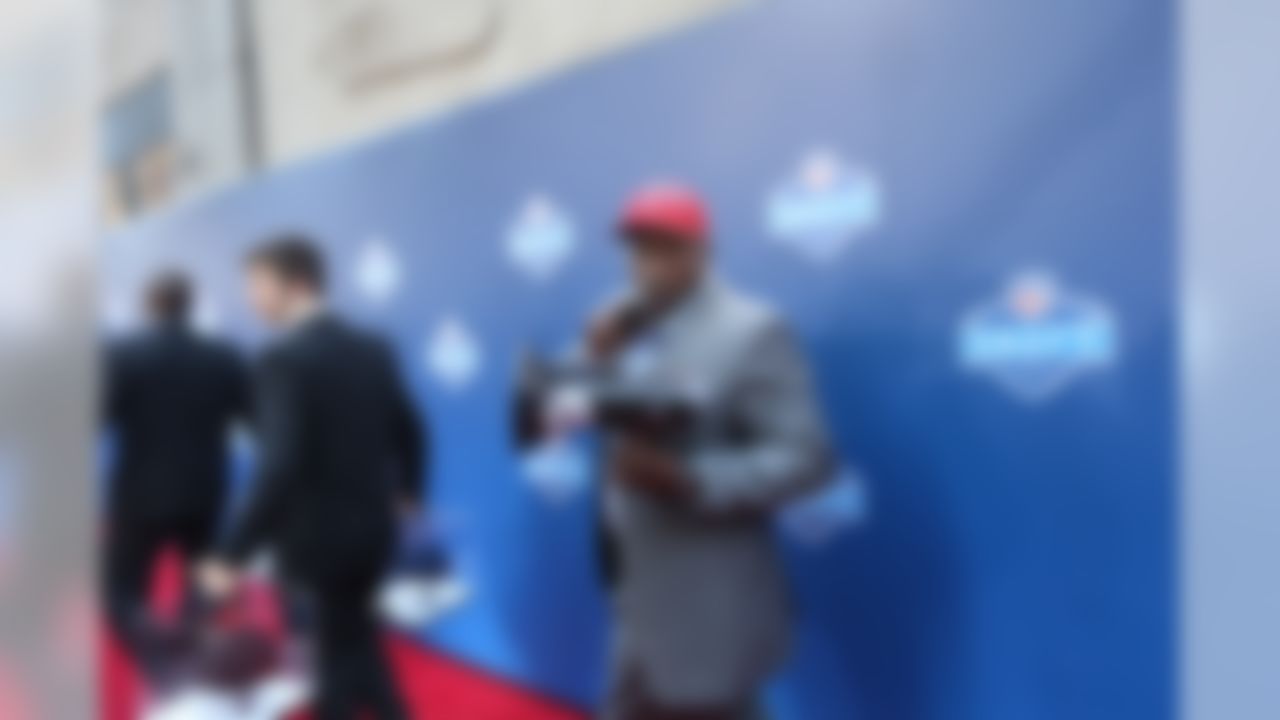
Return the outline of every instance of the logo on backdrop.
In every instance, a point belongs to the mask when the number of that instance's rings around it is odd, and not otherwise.
[[[571,257],[577,242],[575,227],[567,215],[548,195],[534,194],[527,199],[508,228],[506,235],[506,251],[509,259],[515,267],[532,280],[544,282],[552,278]]]
[[[570,436],[539,444],[522,455],[520,462],[522,474],[529,485],[541,498],[553,505],[561,505],[577,497],[587,486],[590,480],[592,469],[589,453],[580,438]]]
[[[364,298],[376,304],[383,304],[392,298],[400,288],[403,277],[402,265],[397,253],[383,237],[373,236],[364,241],[358,251],[354,267],[356,288]]]
[[[482,363],[481,347],[472,332],[459,317],[448,316],[440,320],[427,339],[425,360],[428,371],[439,383],[452,390],[461,390],[470,385],[479,373]]]
[[[878,180],[867,169],[846,165],[836,152],[816,149],[808,154],[793,173],[773,190],[766,203],[766,225],[768,233],[780,242],[816,262],[824,263],[833,261],[856,239],[873,229],[880,223],[883,209],[882,189]]]
[[[428,517],[421,516],[401,525],[399,546],[391,574],[383,583],[378,595],[377,606],[383,619],[394,626],[411,631],[420,631],[449,613],[468,604],[474,592],[464,552],[467,543],[458,533],[450,513],[437,510]]]
[[[1111,311],[1099,301],[1067,290],[1051,275],[1041,272],[1026,272],[1014,277],[998,298],[983,304],[968,313],[961,322],[958,335],[958,361],[964,369],[989,376],[1020,400],[1031,402],[1045,401],[1057,395],[1084,373],[1108,367],[1116,361],[1119,350],[1118,332]]]
[[[845,468],[828,484],[807,496],[797,499],[785,507],[780,515],[780,523],[786,535],[798,543],[810,547],[818,547],[826,545],[842,534],[864,523],[868,518],[870,506],[866,484],[863,478],[851,469]]]

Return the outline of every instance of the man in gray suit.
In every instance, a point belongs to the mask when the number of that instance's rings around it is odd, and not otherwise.
[[[709,272],[710,236],[704,207],[694,191],[664,184],[639,191],[625,207],[619,229],[629,253],[632,287],[598,316],[588,331],[585,348],[597,366],[668,395],[686,397],[696,409],[688,440],[677,450],[617,431],[609,437],[603,517],[616,618],[612,688],[604,716],[610,720],[736,720],[755,717],[758,692],[785,653],[790,620],[786,585],[772,530],[771,515],[782,503],[821,484],[831,475],[831,455],[806,366],[783,321],[770,308],[731,289]]]

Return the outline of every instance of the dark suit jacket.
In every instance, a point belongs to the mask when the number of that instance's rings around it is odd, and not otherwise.
[[[241,561],[262,545],[274,544],[287,575],[303,580],[368,572],[386,562],[395,543],[397,498],[418,500],[422,497],[427,440],[423,425],[400,378],[392,352],[383,342],[330,316],[320,316],[293,330],[263,355],[257,385],[259,454],[256,483],[244,512],[228,537],[225,553],[234,561]]]
[[[231,426],[248,415],[247,374],[239,357],[228,346],[203,338],[183,326],[169,325],[146,331],[109,347],[106,360],[105,395],[105,419],[115,438],[117,451],[111,479],[109,506],[115,517],[166,518],[218,513],[223,503],[227,470],[227,443]]]

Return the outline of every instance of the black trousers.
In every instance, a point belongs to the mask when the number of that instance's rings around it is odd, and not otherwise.
[[[409,716],[405,710],[381,644],[379,624],[374,615],[374,598],[383,573],[370,571],[352,573],[297,583],[306,600],[306,621],[313,641],[316,682],[315,720],[354,720],[360,716],[380,720],[407,720]]]
[[[150,681],[159,682],[172,667],[172,659],[169,655],[170,643],[180,641],[180,637],[160,635],[150,612],[148,592],[155,563],[162,551],[170,547],[178,549],[187,563],[197,560],[209,550],[217,527],[217,513],[192,512],[161,516],[137,517],[117,512],[109,520],[104,562],[104,591],[108,617],[122,642],[138,663]],[[186,589],[177,635],[189,630],[198,617],[199,605],[197,594],[190,585]]]

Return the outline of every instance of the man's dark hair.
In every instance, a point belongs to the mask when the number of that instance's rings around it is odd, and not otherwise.
[[[146,304],[152,318],[159,321],[181,323],[188,319],[192,302],[192,289],[190,280],[184,273],[174,270],[167,270],[156,275],[149,284],[146,291]]]
[[[326,284],[326,273],[323,255],[315,243],[302,234],[285,234],[268,239],[253,250],[248,257],[248,264],[265,268],[287,282],[294,283],[307,287],[317,292],[323,292]]]

